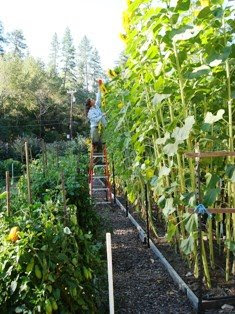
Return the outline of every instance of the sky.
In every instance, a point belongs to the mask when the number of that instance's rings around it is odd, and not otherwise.
[[[120,52],[124,49],[124,45],[119,37],[119,33],[122,32],[122,12],[125,8],[125,0],[32,0],[2,0],[0,7],[0,21],[2,22],[5,32],[10,32],[16,29],[21,29],[25,37],[30,53],[46,62],[48,58],[52,36],[56,31],[60,39],[62,39],[66,26],[70,28],[74,41],[76,49],[85,34],[91,42],[93,46],[97,48],[101,57],[102,64],[105,70],[114,66],[114,62],[118,59]]]

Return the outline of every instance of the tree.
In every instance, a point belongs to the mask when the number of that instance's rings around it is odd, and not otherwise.
[[[75,84],[76,80],[75,74],[74,71],[76,66],[75,59],[75,49],[73,43],[73,41],[70,30],[67,26],[62,42],[62,67],[63,75],[62,73],[63,83],[63,87],[66,88],[73,88]]]
[[[58,74],[58,70],[59,56],[60,50],[59,52],[60,46],[58,38],[57,33],[54,33],[53,38],[52,36],[51,47],[51,52],[49,56],[49,69],[52,74]]]
[[[92,46],[90,42],[86,36],[84,36],[81,41],[78,47],[78,83],[82,85],[88,92],[89,88],[89,81],[90,73],[89,69],[92,51]]]
[[[3,30],[4,32],[3,27],[3,26],[0,20],[0,55],[4,53],[4,48],[3,48],[5,41]]]
[[[90,79],[91,91],[94,92],[97,90],[97,80],[104,77],[104,72],[102,68],[101,63],[100,57],[97,49],[95,48],[94,48],[91,53],[91,57],[89,65],[90,67]]]
[[[18,56],[21,58],[23,58],[25,54],[25,50],[27,47],[23,33],[21,30],[14,30],[14,31],[8,34],[8,41],[10,45],[11,50],[13,54]]]

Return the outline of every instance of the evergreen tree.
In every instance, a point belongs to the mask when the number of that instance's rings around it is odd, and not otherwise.
[[[4,50],[3,45],[4,47],[5,40],[3,32],[4,30],[3,31],[3,26],[0,20],[0,55],[4,53]]]
[[[89,83],[90,73],[90,63],[92,52],[92,47],[90,42],[86,36],[84,36],[80,43],[78,47],[78,83],[85,88],[88,92],[89,88],[90,82]]]
[[[91,55],[90,66],[90,80],[92,92],[95,92],[97,89],[97,80],[104,77],[104,72],[102,68],[101,63],[100,57],[97,49],[95,47],[92,51]]]
[[[75,49],[73,43],[73,41],[70,30],[67,26],[62,42],[62,67],[63,75],[62,73],[63,82],[63,86],[64,88],[68,88],[72,87],[73,88],[76,82],[76,78],[74,72],[76,66],[75,59]]]
[[[18,57],[23,58],[25,54],[25,50],[27,47],[23,33],[21,30],[16,30],[8,34],[8,41],[10,45],[11,52],[15,55],[20,56]]]
[[[57,33],[54,33],[54,34],[52,38],[51,45],[51,52],[49,56],[49,68],[50,72],[54,75],[56,75],[58,74],[59,56],[59,52],[60,46],[58,38]]]

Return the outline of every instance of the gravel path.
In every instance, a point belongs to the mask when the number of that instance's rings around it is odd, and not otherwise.
[[[136,229],[120,210],[118,207],[111,207],[98,207],[98,212],[102,218],[104,228],[107,232],[112,231],[112,245],[114,281],[115,309],[115,313],[133,313],[138,314],[142,313],[151,314],[151,313],[160,314],[194,313],[189,302],[184,294],[178,288],[174,283],[160,262],[145,245],[141,243]]]

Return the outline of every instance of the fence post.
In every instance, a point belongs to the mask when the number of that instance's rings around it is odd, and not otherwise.
[[[7,215],[10,216],[10,178],[9,171],[6,171],[6,184],[7,200]]]
[[[25,142],[25,149],[26,165],[26,173],[27,179],[28,195],[28,201],[30,205],[32,203],[31,186],[30,177],[29,160],[28,143],[29,142]]]
[[[11,185],[14,185],[14,163],[12,163],[12,166],[11,169],[12,167],[11,171],[12,169],[11,174]]]
[[[61,175],[61,183],[62,189],[63,201],[64,217],[64,224],[66,227],[67,220],[68,216],[67,218],[67,213],[66,198],[65,182],[64,176],[64,172],[62,170]]]
[[[113,201],[115,205],[116,203],[116,190],[115,175],[115,171],[114,160],[112,160],[112,167],[113,181],[113,194],[114,196]]]

